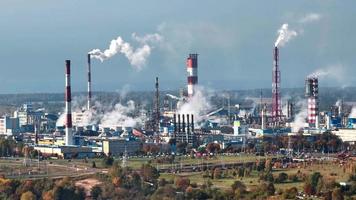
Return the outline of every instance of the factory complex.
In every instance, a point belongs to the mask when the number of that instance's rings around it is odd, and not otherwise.
[[[351,107],[341,100],[327,111],[319,110],[319,103],[323,100],[319,98],[319,81],[317,76],[308,76],[305,80],[305,93],[306,115],[300,117],[301,107],[298,111],[292,98],[282,103],[281,82],[281,75],[279,63],[279,49],[277,45],[273,48],[272,93],[272,98],[257,98],[255,106],[237,104],[224,106],[220,108],[209,108],[195,113],[197,97],[200,93],[198,83],[198,54],[189,54],[186,60],[187,82],[187,87],[181,91],[179,96],[167,94],[162,98],[162,94],[159,90],[159,80],[157,76],[154,83],[155,89],[151,109],[138,124],[135,119],[140,113],[135,110],[129,110],[133,113],[125,113],[125,120],[112,120],[111,124],[92,120],[100,112],[93,102],[91,74],[91,54],[87,54],[87,96],[85,109],[72,111],[71,74],[71,60],[65,60],[65,105],[64,112],[59,114],[46,113],[43,108],[35,109],[31,103],[25,104],[10,116],[3,116],[0,120],[0,135],[23,141],[41,152],[43,156],[55,157],[67,159],[72,158],[83,158],[101,156],[105,155],[110,156],[136,155],[151,145],[156,146],[158,153],[171,154],[177,154],[177,146],[182,145],[195,151],[202,146],[206,146],[210,143],[218,144],[221,149],[231,148],[243,149],[249,144],[259,144],[265,138],[272,138],[278,136],[292,137],[301,133],[312,141],[315,136],[328,132],[337,135],[344,142],[352,144],[356,141],[356,118],[349,117]],[[106,118],[106,113],[101,113],[101,118]],[[62,124],[58,123],[61,117],[64,119]],[[126,123],[131,120],[136,123]],[[108,118],[115,118],[115,115]]]

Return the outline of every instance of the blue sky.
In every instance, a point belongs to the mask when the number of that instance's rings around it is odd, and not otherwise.
[[[22,0],[1,0],[0,5],[0,93],[62,92],[64,85],[64,59],[72,59],[72,87],[74,91],[86,91],[86,53],[94,48],[105,49],[109,46],[110,41],[120,36],[135,47],[140,45],[132,39],[132,33],[142,36],[156,32],[164,38],[164,42],[154,46],[146,64],[141,71],[135,70],[121,53],[101,63],[98,59],[93,61],[93,90],[98,91],[114,91],[129,87],[133,90],[149,90],[153,87],[154,77],[159,75],[162,89],[177,89],[186,85],[185,59],[190,52],[199,52],[199,83],[214,89],[230,89],[267,88],[271,87],[272,52],[274,42],[277,37],[277,31],[283,23],[289,23],[289,28],[298,31],[297,36],[280,49],[280,65],[282,73],[282,87],[303,87],[305,76],[319,69],[325,70],[329,73],[321,78],[321,86],[354,86],[356,82],[354,77],[356,60],[355,51],[356,38],[355,15],[356,2],[351,0],[340,1],[334,0],[321,0],[317,1],[303,0],[298,1],[286,0],[265,1],[255,0],[244,1],[230,0],[219,1],[213,0],[153,0],[149,1],[139,0],[122,1],[118,0],[95,1],[89,0],[63,0],[59,1],[39,0],[34,1]],[[302,19],[312,13],[319,15],[321,19],[308,23],[300,23]]]

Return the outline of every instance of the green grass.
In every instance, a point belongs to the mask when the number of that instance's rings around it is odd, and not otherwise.
[[[249,177],[240,178],[236,177],[235,179],[232,175],[229,175],[225,178],[219,179],[215,179],[205,178],[202,176],[206,173],[202,172],[182,173],[178,174],[166,173],[161,173],[160,178],[164,178],[167,180],[174,180],[177,176],[189,178],[192,183],[196,183],[199,185],[206,184],[209,179],[213,185],[213,187],[217,187],[225,190],[230,189],[232,184],[237,180],[242,182],[249,188],[257,186],[260,184],[258,173],[259,172],[253,171]],[[283,172],[288,174],[295,174],[299,171],[304,174],[308,175],[314,172],[320,172],[324,178],[328,179],[332,179],[338,182],[347,180],[349,176],[348,174],[343,172],[343,168],[337,164],[329,162],[330,163],[315,164],[301,168],[279,169],[272,172],[275,178],[279,173]],[[304,183],[302,181],[296,182],[292,182],[286,181],[288,182],[275,184],[274,183],[276,190],[280,189],[284,190],[288,188],[295,187],[300,191],[303,190]],[[335,173],[337,175],[332,177],[331,173]]]

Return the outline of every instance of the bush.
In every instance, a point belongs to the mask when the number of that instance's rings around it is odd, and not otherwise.
[[[188,178],[178,177],[175,182],[176,188],[182,191],[185,191],[188,187],[190,184],[190,180]]]
[[[97,186],[94,186],[91,190],[91,195],[93,199],[98,199],[99,197],[100,195],[101,197],[102,191],[101,187],[100,187],[96,185]]]
[[[295,174],[290,174],[288,177],[288,179],[292,182],[298,182],[298,176]]]
[[[282,172],[283,173],[279,173],[279,174],[275,181],[278,183],[282,183],[286,181],[288,179],[288,175],[286,173]]]
[[[298,191],[296,187],[291,187],[293,188],[286,189],[284,193],[283,194],[283,199],[296,199],[296,198]]]
[[[221,179],[222,177],[222,172],[220,168],[215,168],[213,175],[214,179]]]
[[[106,157],[104,157],[102,161],[103,166],[108,167],[112,166],[114,162],[114,159],[110,156]]]

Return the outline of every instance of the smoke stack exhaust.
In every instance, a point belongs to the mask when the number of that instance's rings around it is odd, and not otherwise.
[[[87,89],[88,89],[87,110],[90,110],[91,106],[92,91],[91,88],[91,54],[87,54],[87,72],[88,78]]]
[[[187,78],[188,82],[187,89],[188,93],[188,97],[190,98],[194,95],[196,88],[195,88],[198,82],[198,77],[197,73],[198,67],[198,54],[189,54],[189,56],[187,59],[187,68],[188,76]]]
[[[65,70],[65,112],[66,116],[65,127],[65,135],[66,133],[65,140],[65,144],[68,145],[73,145],[72,125],[72,121],[71,104],[71,89],[70,70],[70,64],[71,66],[70,60],[66,60],[65,63],[66,63]]]

